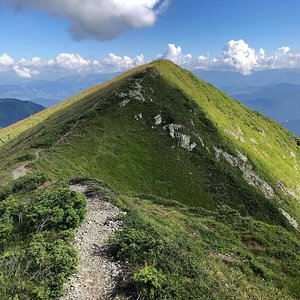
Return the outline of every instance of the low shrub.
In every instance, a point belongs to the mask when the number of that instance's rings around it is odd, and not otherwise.
[[[58,230],[75,229],[82,221],[86,212],[86,199],[81,195],[69,190],[68,188],[60,188],[57,190],[51,191],[47,191],[43,193],[39,193],[33,197],[32,197],[30,205],[26,207],[26,211],[24,211],[23,226],[27,230],[39,232],[53,229]]]
[[[1,187],[0,190],[0,201],[5,200],[12,192],[12,188],[9,186],[4,186],[6,187]]]
[[[16,158],[16,162],[21,162],[34,160],[36,158],[34,154],[29,153],[27,154],[26,154],[22,156]]]
[[[21,191],[30,191],[34,190],[39,186],[43,184],[47,181],[47,176],[43,174],[39,173],[32,173],[20,178],[13,182],[13,184],[12,191],[15,193]]]
[[[54,186],[49,191],[32,190],[46,179],[42,175],[35,174],[18,181],[14,186],[15,194],[12,190],[10,195],[0,202],[0,299],[28,300],[33,299],[41,300],[56,299],[61,295],[64,284],[69,276],[75,272],[78,259],[76,252],[72,245],[74,238],[74,229],[80,225],[86,213],[86,202],[85,197],[62,186]]]
[[[142,268],[133,275],[133,278],[134,282],[137,286],[138,290],[140,290],[143,296],[150,300],[159,299],[162,292],[162,290],[166,280],[166,278],[163,274],[153,267],[147,267],[147,266]]]

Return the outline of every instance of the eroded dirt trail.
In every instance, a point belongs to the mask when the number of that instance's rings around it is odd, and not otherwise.
[[[77,249],[79,258],[78,273],[71,277],[66,286],[64,296],[59,299],[64,300],[97,300],[108,299],[115,288],[122,269],[119,263],[112,260],[105,254],[108,240],[116,231],[122,229],[122,223],[118,218],[120,212],[117,207],[101,199],[103,195],[99,194],[88,195],[88,213],[85,221],[77,231],[74,245]],[[82,184],[71,185],[71,189],[81,193],[86,194],[90,186]]]
[[[25,164],[20,166],[14,170],[13,169],[12,176],[14,180],[15,180],[20,178],[24,176],[31,171],[31,168],[29,164]],[[34,151],[35,158],[34,162],[35,161],[39,160],[41,151],[41,149],[38,149]]]

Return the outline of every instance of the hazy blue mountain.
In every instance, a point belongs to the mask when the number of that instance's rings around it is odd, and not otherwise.
[[[284,126],[292,132],[300,137],[300,119],[296,119],[298,120],[294,120],[288,121],[283,123]]]
[[[5,98],[20,98],[29,100],[37,103],[43,106],[48,107],[59,102],[64,99],[72,96],[79,93],[84,90],[90,88],[91,86],[99,84],[113,78],[117,74],[93,74],[85,76],[77,75],[53,81],[49,80],[36,80],[28,82],[12,84],[0,84],[0,97]]]
[[[44,107],[38,104],[28,101],[23,101],[15,99],[0,99],[0,128],[5,127],[11,124],[15,123],[32,115],[44,109]]]
[[[48,107],[59,102],[63,99],[70,97],[90,87],[106,81],[116,76],[117,72],[113,74],[97,74],[81,75],[77,74],[56,80],[36,80],[23,82],[19,80],[14,80],[0,77],[0,97],[5,98],[9,98],[26,99],[40,104],[46,107]],[[270,70],[253,72],[251,75],[245,76],[237,72],[227,71],[207,71],[199,70],[193,72],[198,76],[208,82],[232,95],[240,94],[248,92],[247,87],[270,85],[286,83],[291,84],[300,85],[300,70]]]
[[[282,123],[291,120],[300,119],[300,85],[290,84],[283,83],[285,84],[276,84],[263,86],[245,87],[243,93],[235,94],[231,94],[234,98],[238,100],[242,103],[249,107],[262,113]]]
[[[300,70],[294,69],[295,70],[289,69],[291,70],[272,70],[256,71],[249,75],[243,75],[237,72],[227,71],[204,71],[200,70],[193,72],[198,76],[204,80],[228,92],[232,94],[240,93],[245,87],[250,86],[261,86],[277,84],[286,83],[300,85]]]

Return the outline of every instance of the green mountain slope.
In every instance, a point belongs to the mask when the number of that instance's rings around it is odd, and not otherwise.
[[[0,99],[0,128],[8,126],[28,117],[44,109],[45,108],[40,105],[36,104],[29,101],[22,101],[15,99],[9,99],[4,98],[6,99]]]
[[[67,178],[77,175],[86,175],[104,180],[122,192],[146,193],[173,199],[187,204],[213,209],[220,203],[226,203],[244,213],[272,223],[283,223],[282,215],[276,208],[280,207],[299,221],[299,197],[298,184],[300,177],[298,170],[299,149],[296,138],[273,121],[242,106],[211,86],[198,79],[190,73],[168,62],[158,61],[127,74],[122,77],[83,95],[81,100],[77,101],[79,97],[68,102],[68,108],[64,103],[51,109],[57,111],[40,124],[34,126],[16,139],[1,147],[1,155],[10,158],[1,160],[1,170],[10,171],[14,168],[12,156],[16,161],[21,152],[31,152],[35,148],[43,148],[41,159],[35,164],[37,169],[55,177]],[[39,120],[39,115],[28,120],[25,125],[36,124]],[[4,134],[13,136],[19,126]],[[193,143],[198,144],[191,152],[189,147],[193,147]]]
[[[170,62],[159,60],[126,73],[107,83],[96,87],[0,132],[0,182],[3,186],[9,183],[16,170],[25,166],[27,171],[44,173],[53,181],[70,179],[76,177],[87,177],[102,180],[125,197],[117,202],[131,212],[147,209],[147,213],[140,212],[141,226],[128,220],[128,228],[146,235],[148,228],[155,226],[158,235],[166,236],[166,242],[180,245],[179,231],[192,247],[187,249],[184,256],[186,260],[179,262],[178,272],[189,259],[194,269],[201,268],[198,259],[200,243],[209,253],[234,251],[235,255],[239,248],[247,251],[246,260],[232,265],[245,286],[239,288],[228,269],[218,263],[216,267],[236,290],[235,298],[245,299],[239,296],[243,294],[259,299],[294,299],[297,288],[295,271],[286,272],[292,256],[298,264],[298,224],[300,220],[299,162],[300,153],[297,138],[273,121],[248,109],[218,90]],[[189,285],[187,276],[182,283],[174,282],[182,292],[172,299],[184,299],[190,289],[201,281],[194,273]],[[152,204],[143,208],[143,196],[147,199],[167,198],[178,202],[170,202],[173,207],[171,212]],[[144,261],[156,268],[170,258],[166,253],[154,261],[141,256]],[[279,293],[279,278],[275,276],[278,272],[284,274],[287,283],[291,279],[291,286],[285,286],[285,292]],[[247,280],[252,279],[252,287],[259,289],[263,284],[260,279],[269,280],[261,295],[250,292]],[[208,238],[206,246],[189,235],[193,222],[197,228],[194,235]],[[253,243],[263,244],[263,254],[258,263],[254,262],[258,249],[251,249]],[[192,216],[181,211],[179,203],[186,209],[193,207],[199,210],[199,216]],[[232,214],[232,227],[237,221],[237,226],[228,230],[225,219]],[[209,291],[216,284],[212,276],[204,285]],[[282,249],[282,244],[291,245],[289,259]],[[219,211],[221,205],[227,205],[241,214],[227,209],[225,214]],[[221,289],[219,285],[216,296],[202,299],[220,299]],[[128,248],[120,242],[119,249],[130,255]],[[208,258],[205,268],[209,269],[209,264],[216,263],[214,258]],[[208,219],[202,219],[201,209],[205,209]],[[163,276],[174,276],[162,267]],[[170,222],[159,224],[165,214]],[[265,298],[273,288],[275,297]],[[178,232],[170,227],[178,221]],[[287,237],[280,242],[275,241],[281,235]],[[172,292],[168,290],[166,299],[171,299]],[[241,245],[248,236],[250,244]],[[273,250],[279,255],[275,258],[270,254]],[[254,230],[259,230],[260,236],[254,236]],[[251,266],[251,260],[253,264],[249,270],[240,266]],[[224,234],[219,244],[215,241]],[[238,229],[244,224],[248,229]],[[190,218],[190,225],[183,221]],[[142,262],[136,266],[141,268]]]

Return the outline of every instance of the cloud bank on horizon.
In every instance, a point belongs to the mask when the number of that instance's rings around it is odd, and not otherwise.
[[[256,50],[250,47],[243,39],[239,40],[231,40],[225,44],[220,55],[214,58],[210,58],[209,55],[202,55],[194,57],[192,54],[184,54],[181,47],[170,43],[163,57],[191,70],[201,69],[206,70],[237,71],[244,75],[248,75],[255,71],[271,69],[296,69],[300,68],[300,52],[293,51],[287,46],[278,48],[275,54],[267,55],[263,48]]]
[[[252,48],[243,40],[231,40],[225,44],[219,56],[211,58],[209,55],[202,55],[194,56],[183,52],[181,47],[174,44],[169,44],[163,55],[158,55],[157,57],[168,59],[181,66],[190,70],[208,70],[231,71],[239,72],[244,75],[248,75],[255,71],[274,69],[300,69],[300,52],[293,51],[288,47],[281,47],[273,54],[267,55],[262,48],[256,50]],[[0,55],[0,73],[8,72],[13,73],[22,78],[31,78],[38,75],[45,76],[50,73],[54,73],[64,75],[68,75],[76,73],[88,74],[95,73],[108,73],[121,72],[138,66],[148,62],[142,54],[135,56],[137,57],[121,56],[111,53],[106,58],[95,60],[85,58],[78,54],[70,53],[61,53],[54,58],[46,60],[39,57],[34,57],[30,59],[25,59],[17,60],[6,54]]]
[[[101,40],[109,40],[121,34],[125,31],[131,28],[136,29],[154,25],[158,17],[169,5],[169,0],[80,0],[4,0],[0,0],[1,2],[13,7],[18,10],[31,9],[37,9],[64,18],[70,22],[70,31],[74,39],[79,40],[90,38]]]

